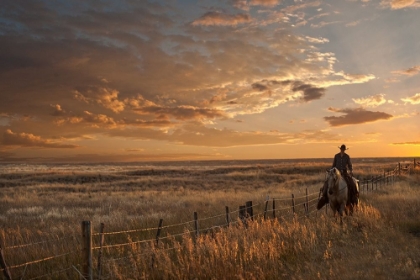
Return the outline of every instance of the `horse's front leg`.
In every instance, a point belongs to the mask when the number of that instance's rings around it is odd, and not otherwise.
[[[339,211],[340,219],[340,223],[342,226],[343,222],[343,217],[345,210],[346,212],[345,205],[341,204],[338,213]]]

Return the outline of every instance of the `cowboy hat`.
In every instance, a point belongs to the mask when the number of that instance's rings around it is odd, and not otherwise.
[[[340,150],[348,150],[346,147],[346,145],[342,144],[340,148],[339,146]]]

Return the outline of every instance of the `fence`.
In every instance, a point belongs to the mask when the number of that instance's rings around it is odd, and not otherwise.
[[[306,187],[305,195],[297,196],[293,194],[287,198],[266,198],[264,202],[256,204],[249,200],[238,209],[231,211],[227,205],[224,212],[214,216],[199,219],[199,213],[194,212],[192,220],[177,224],[163,225],[163,219],[160,219],[156,227],[125,230],[113,232],[105,232],[105,224],[101,223],[98,232],[94,232],[90,221],[82,221],[80,235],[63,238],[55,238],[27,244],[17,244],[0,247],[0,269],[5,279],[12,279],[12,275],[18,275],[19,279],[24,279],[31,266],[42,265],[46,268],[45,273],[28,279],[39,279],[47,277],[54,277],[65,274],[67,278],[76,277],[87,279],[103,279],[104,267],[134,257],[149,257],[153,261],[154,250],[171,250],[178,249],[175,241],[182,242],[182,238],[188,236],[197,237],[201,234],[212,234],[222,228],[241,223],[246,226],[248,222],[257,219],[297,219],[310,217],[317,211],[316,206],[321,193],[317,192],[310,193]],[[370,193],[386,185],[392,185],[400,175],[410,175],[413,168],[420,167],[419,163],[414,160],[414,164],[407,164],[403,166],[399,162],[394,169],[375,176],[359,181],[360,193]],[[33,246],[41,247],[37,252],[47,251],[53,249],[58,254],[40,257],[32,256],[33,258],[18,264],[7,264],[7,258],[9,250],[21,250]]]

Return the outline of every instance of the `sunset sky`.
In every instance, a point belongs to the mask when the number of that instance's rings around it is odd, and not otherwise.
[[[391,157],[420,156],[420,0],[331,0],[327,1],[271,0],[196,0],[48,1],[5,0],[0,7],[0,161],[43,162],[72,162],[180,160],[328,158],[339,152],[338,145],[347,144],[351,157]]]

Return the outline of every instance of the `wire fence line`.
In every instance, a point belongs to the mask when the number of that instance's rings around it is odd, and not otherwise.
[[[24,275],[27,267],[32,265],[50,261],[77,253],[82,253],[86,258],[82,257],[82,261],[86,261],[88,265],[83,264],[83,276],[87,279],[93,279],[92,261],[92,251],[99,251],[101,255],[103,250],[109,251],[109,249],[116,248],[135,246],[143,244],[149,244],[149,248],[155,249],[159,242],[170,240],[174,242],[177,238],[209,233],[219,229],[228,227],[232,225],[245,224],[257,217],[264,217],[265,220],[269,213],[275,218],[288,218],[292,217],[298,219],[306,218],[317,212],[316,203],[319,199],[321,192],[316,192],[308,193],[308,189],[306,189],[306,194],[295,197],[292,193],[292,198],[268,198],[262,203],[252,204],[252,201],[247,201],[245,206],[239,206],[239,210],[230,211],[227,206],[225,213],[199,219],[196,211],[194,214],[194,220],[180,223],[162,226],[161,224],[157,227],[125,230],[112,232],[97,232],[93,233],[91,228],[87,236],[83,236],[84,241],[78,249],[18,264],[6,265],[3,249],[0,247],[1,255],[0,253],[1,265],[0,272],[4,275],[6,279],[11,279],[11,271],[21,268],[25,269],[21,278],[24,279]],[[367,192],[377,190],[379,184],[393,184],[397,176],[411,174],[411,165],[407,165],[403,167],[399,163],[395,169],[359,182],[359,186],[360,192]],[[121,234],[130,234],[156,231],[156,236],[152,239],[145,239],[120,243],[106,244],[103,237]],[[45,240],[26,244],[16,244],[4,247],[4,249],[23,249],[27,247],[49,243],[56,243],[70,239],[79,240],[76,236],[62,238]],[[222,217],[226,217],[225,221],[203,229],[199,229],[199,222]],[[39,279],[71,270],[75,268],[74,264],[66,268],[53,271],[29,279]],[[150,254],[150,252],[134,254],[131,252],[129,256],[125,256],[116,258],[105,258],[104,263],[108,263],[133,257],[134,255],[138,256]],[[169,232],[167,229],[184,226],[183,232]],[[93,237],[101,237],[100,246],[93,246]],[[265,210],[253,214],[253,210],[265,205]],[[275,202],[282,202],[289,205],[284,205],[280,208],[275,208]],[[180,249],[175,246],[171,248],[165,248],[162,250],[167,250]],[[236,219],[231,218],[231,214],[239,213]],[[162,229],[167,231],[165,236],[160,236]],[[188,230],[186,225],[194,226],[194,230]],[[123,252],[127,253],[130,248],[124,248]],[[99,257],[97,263],[99,268],[101,262]],[[271,200],[272,206],[270,210],[268,205]],[[419,164],[415,163],[414,168]]]
[[[12,245],[4,247],[4,249],[17,249],[31,246],[44,244],[46,243],[62,241],[67,240],[74,239],[78,238],[75,236],[67,236],[69,237],[65,237],[54,239],[45,240],[29,243],[26,244]]]

